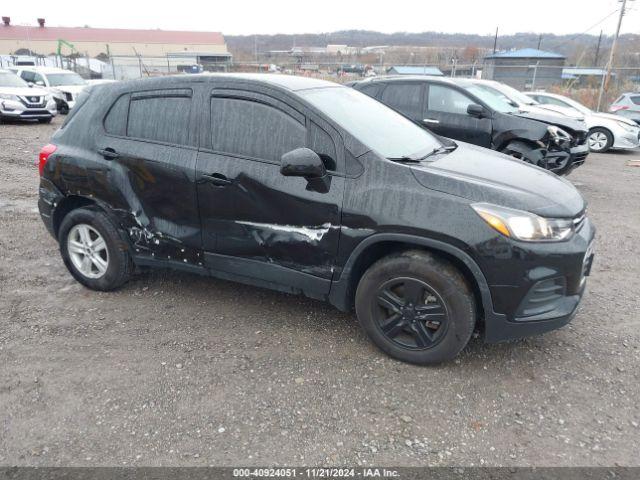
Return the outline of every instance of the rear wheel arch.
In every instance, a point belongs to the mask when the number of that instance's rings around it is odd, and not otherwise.
[[[61,200],[56,207],[53,214],[53,228],[56,239],[59,232],[60,227],[64,219],[70,212],[79,208],[88,207],[97,207],[97,202],[93,199],[78,195],[67,195]]]
[[[399,234],[380,234],[363,241],[351,255],[337,284],[333,287],[330,295],[332,303],[343,310],[350,310],[354,307],[355,293],[360,280],[369,267],[381,259],[390,255],[411,250],[421,250],[449,263],[461,273],[472,290],[477,309],[479,319],[483,319],[487,313],[493,313],[493,305],[487,282],[479,267],[471,257],[455,246],[436,240]]]

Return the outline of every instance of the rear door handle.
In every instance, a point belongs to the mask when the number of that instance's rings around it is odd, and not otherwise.
[[[440,121],[436,119],[426,118],[422,120],[423,123],[430,124],[439,124],[440,122]]]
[[[228,179],[225,175],[218,173],[211,174],[203,174],[202,177],[205,181],[209,182],[217,186],[226,186],[232,184],[232,180]]]
[[[98,153],[103,156],[104,160],[114,160],[119,158],[121,156],[112,148],[107,148],[98,150]]]

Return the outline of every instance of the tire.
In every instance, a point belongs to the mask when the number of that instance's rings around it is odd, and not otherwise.
[[[453,359],[467,344],[474,330],[476,317],[475,301],[471,289],[460,272],[448,262],[431,254],[418,250],[411,250],[383,258],[371,266],[362,277],[356,291],[356,311],[360,324],[372,341],[383,351],[392,357],[406,362],[423,365],[440,363]]]
[[[128,247],[120,237],[116,227],[110,219],[102,212],[96,209],[85,208],[70,211],[63,219],[58,234],[60,252],[65,265],[73,277],[81,284],[92,290],[107,291],[115,289],[127,282],[130,277],[133,266]],[[88,245],[94,245],[95,251],[87,253],[86,249]],[[97,241],[98,237],[104,239],[104,245]],[[83,264],[86,257],[90,258]],[[96,258],[100,257],[102,262]]]
[[[38,119],[38,122],[44,124],[48,124],[52,122],[52,117],[48,117],[50,118],[42,119]]]
[[[588,136],[588,142],[590,151],[596,153],[603,153],[610,149],[613,144],[614,139],[610,131],[604,128],[599,127],[595,127],[590,130]]]

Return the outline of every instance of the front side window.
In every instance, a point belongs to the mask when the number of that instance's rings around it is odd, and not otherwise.
[[[167,143],[185,145],[189,145],[189,123],[191,108],[191,97],[184,93],[156,95],[152,93],[145,93],[143,97],[132,96],[129,107],[127,131],[127,136],[142,139]]]
[[[34,83],[35,81],[35,73],[31,71],[22,71],[20,75],[22,79],[26,82]]]
[[[467,110],[468,106],[474,103],[471,98],[463,94],[452,88],[441,85],[432,84],[429,86],[428,101],[428,110],[437,112],[467,115]]]
[[[472,84],[464,87],[466,91],[478,98],[493,110],[503,113],[514,113],[518,111],[518,109],[513,102],[502,93],[495,89],[482,85],[476,84]]]
[[[311,121],[310,128],[310,149],[319,155],[328,171],[336,169],[336,149],[334,141],[329,134],[315,123]]]
[[[211,135],[212,147],[214,151],[276,162],[280,161],[282,155],[297,148],[304,147],[306,143],[306,127],[286,113],[274,107],[248,99],[217,97],[211,97]]]
[[[420,83],[389,83],[384,90],[381,98],[382,102],[408,116],[414,118],[418,118],[422,109],[422,94],[421,96],[422,86]]]
[[[433,135],[385,105],[354,89],[343,87],[329,87],[325,88],[311,89],[299,93],[301,97],[372,150],[387,158],[401,158],[424,152],[428,153],[434,149],[441,147],[441,143]]]
[[[631,96],[630,98],[632,102],[636,105],[640,105],[640,96],[636,96]]]

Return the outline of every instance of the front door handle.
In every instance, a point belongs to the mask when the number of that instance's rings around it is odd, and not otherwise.
[[[439,124],[440,122],[440,121],[436,119],[426,118],[422,120],[423,123],[428,124]]]
[[[205,180],[217,186],[226,186],[231,184],[232,180],[228,179],[225,175],[218,173],[214,173],[212,174],[203,174],[202,177]]]
[[[108,148],[98,150],[98,153],[103,156],[104,160],[114,160],[119,158],[121,156],[112,148],[106,147]]]

